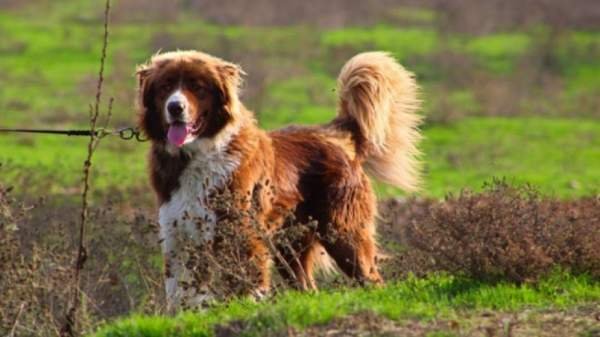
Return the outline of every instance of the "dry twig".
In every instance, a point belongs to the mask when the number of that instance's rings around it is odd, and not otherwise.
[[[71,337],[76,335],[77,310],[81,302],[81,298],[80,275],[87,258],[87,252],[85,246],[85,235],[88,213],[88,196],[90,188],[90,175],[93,156],[103,136],[95,132],[98,130],[98,120],[101,114],[100,109],[104,79],[104,73],[108,42],[109,33],[108,28],[110,9],[110,0],[106,0],[104,16],[104,33],[102,50],[94,105],[90,107],[90,137],[87,148],[87,156],[84,162],[83,173],[83,190],[81,196],[81,207],[79,229],[78,246],[76,260],[73,269],[73,280],[69,304],[69,308],[66,314],[65,321],[60,332],[60,336],[66,336]],[[111,115],[113,99],[111,98],[109,101],[105,122],[105,127],[109,122]]]

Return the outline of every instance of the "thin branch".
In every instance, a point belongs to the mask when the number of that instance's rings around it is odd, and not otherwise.
[[[17,328],[19,319],[26,304],[25,302],[22,302],[20,306],[17,314],[13,325],[11,331],[9,335],[10,337],[14,337],[15,336],[16,328]]]
[[[109,27],[110,0],[106,0],[104,15],[104,34],[96,92],[94,106],[90,105],[90,128],[91,132],[87,148],[87,156],[84,162],[83,169],[83,190],[81,196],[81,206],[77,254],[73,272],[73,283],[71,289],[71,293],[68,310],[65,317],[65,322],[59,334],[63,337],[73,337],[76,335],[77,311],[81,303],[82,292],[80,286],[80,275],[87,258],[87,251],[84,244],[85,240],[86,226],[88,219],[88,208],[89,206],[88,197],[90,189],[90,174],[92,166],[92,161],[94,153],[103,135],[96,134],[101,102],[104,79],[104,74],[109,34],[108,25]],[[111,99],[108,106],[106,124],[108,124],[112,111],[112,106],[113,100]]]

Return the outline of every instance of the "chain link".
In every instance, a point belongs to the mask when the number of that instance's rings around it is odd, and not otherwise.
[[[138,142],[144,142],[148,140],[148,139],[144,137],[142,133],[136,128],[130,127],[127,127],[116,130],[108,134],[118,135],[120,139],[126,140],[130,140],[135,138]],[[104,129],[103,132],[107,132]]]
[[[134,139],[140,142],[146,142],[148,140],[138,128],[130,127],[126,127],[115,130],[108,130],[104,128],[98,128],[94,131],[88,130],[62,130],[40,129],[22,129],[0,128],[0,133],[24,133],[45,134],[49,134],[73,136],[89,136],[93,134],[95,137],[102,138],[111,135],[117,136],[123,140],[130,140]]]
[[[143,136],[142,132],[139,131],[139,129],[131,127],[125,127],[120,129],[112,131],[109,131],[104,128],[98,128],[95,132],[96,137],[103,138],[110,135],[114,135],[118,136],[121,140],[130,140],[134,139],[140,142],[145,142],[149,140]]]

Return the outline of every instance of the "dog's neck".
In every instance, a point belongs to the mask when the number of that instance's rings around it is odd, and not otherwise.
[[[199,138],[180,148],[170,145],[165,142],[154,142],[152,146],[152,164],[151,168],[153,184],[160,203],[169,200],[173,191],[180,187],[180,177],[192,168],[198,171],[203,171],[207,173],[213,170],[219,171],[223,167],[227,166],[230,174],[232,169],[238,166],[232,163],[240,164],[244,158],[243,153],[255,151],[258,144],[256,142],[258,138],[248,134],[255,134],[258,130],[255,119],[250,111],[246,110],[241,113],[237,119],[230,122],[212,138]]]
[[[182,183],[182,177],[191,173],[210,176],[214,174],[223,176],[222,179],[226,179],[229,174],[233,171],[239,162],[239,153],[230,153],[230,145],[238,136],[242,128],[242,123],[230,123],[213,138],[200,138],[180,148],[161,142],[153,143],[151,170],[154,188],[161,204],[171,199],[172,193],[179,189]]]

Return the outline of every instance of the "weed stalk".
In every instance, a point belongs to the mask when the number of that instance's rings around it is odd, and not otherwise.
[[[77,253],[75,263],[73,269],[73,278],[72,287],[70,293],[69,306],[65,316],[65,320],[60,332],[60,337],[72,337],[76,336],[77,314],[77,310],[81,303],[81,298],[82,294],[80,284],[80,278],[81,272],[87,259],[87,251],[85,247],[85,237],[88,214],[90,183],[90,176],[93,156],[102,138],[101,133],[97,133],[98,129],[98,121],[101,114],[100,109],[104,79],[105,64],[108,44],[109,29],[110,0],[106,0],[104,15],[104,32],[100,63],[94,104],[90,106],[89,114],[91,119],[89,123],[91,132],[87,147],[87,156],[84,162],[83,169],[83,190],[81,196],[81,205]],[[112,113],[113,98],[111,98],[108,105],[104,128],[109,123]]]

